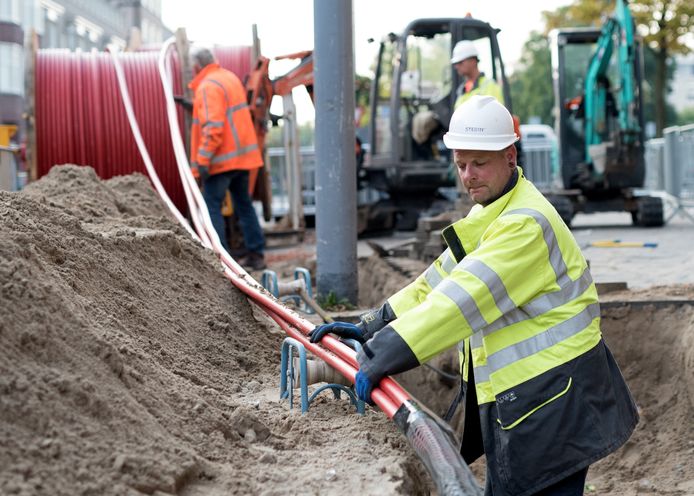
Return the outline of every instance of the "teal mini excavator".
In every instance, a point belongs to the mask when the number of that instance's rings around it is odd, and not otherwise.
[[[576,212],[629,211],[634,224],[641,226],[662,226],[664,222],[662,199],[639,193],[645,181],[644,143],[641,84],[642,80],[642,60],[640,40],[635,36],[634,22],[625,0],[617,0],[615,10],[601,28],[571,28],[555,30],[549,35],[552,48],[552,69],[555,99],[556,130],[559,141],[562,189],[547,195],[568,225]]]

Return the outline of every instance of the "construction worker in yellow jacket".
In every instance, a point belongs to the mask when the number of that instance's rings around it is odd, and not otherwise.
[[[466,408],[461,454],[469,464],[484,453],[487,461],[486,496],[543,494],[582,495],[588,466],[621,446],[630,436],[638,420],[635,404],[620,372],[601,335],[598,296],[586,262],[571,233],[556,211],[516,165],[515,136],[512,119],[505,107],[489,96],[473,96],[454,112],[444,143],[453,152],[461,182],[477,205],[463,218],[442,231],[448,249],[421,275],[357,325],[335,323],[315,328],[310,337],[315,342],[328,332],[366,341],[357,356],[360,367],[355,380],[358,397],[369,401],[372,387],[386,376],[410,370],[458,343]]]
[[[497,99],[500,103],[504,104],[504,99],[501,88],[492,78],[488,78],[484,73],[480,71],[478,66],[479,60],[479,53],[473,42],[469,40],[460,40],[454,47],[451,58],[451,63],[463,80],[456,90],[456,100],[453,108],[457,108],[473,95],[487,95],[492,96]]]

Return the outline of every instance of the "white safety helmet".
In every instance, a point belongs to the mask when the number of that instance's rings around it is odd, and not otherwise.
[[[452,50],[451,64],[455,64],[461,61],[471,57],[478,57],[478,52],[473,42],[469,40],[460,40],[454,47],[453,52]]]
[[[474,95],[457,108],[451,118],[449,130],[443,137],[444,144],[450,149],[494,151],[503,150],[520,139],[515,133],[513,119],[508,110],[492,96]]]

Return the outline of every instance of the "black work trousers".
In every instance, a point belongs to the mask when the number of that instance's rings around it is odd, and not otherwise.
[[[587,467],[563,479],[558,482],[535,493],[533,496],[582,496],[584,493],[585,482],[588,470],[588,467]],[[489,484],[490,477],[487,477],[487,483],[485,489],[485,496],[493,496],[493,494],[490,483]]]

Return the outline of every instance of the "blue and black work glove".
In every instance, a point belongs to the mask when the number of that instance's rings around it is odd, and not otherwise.
[[[317,343],[328,333],[334,334],[342,338],[349,339],[353,339],[363,343],[364,339],[362,329],[357,325],[345,322],[338,322],[340,321],[320,325],[315,328],[308,334],[311,343]]]
[[[363,371],[359,370],[355,376],[355,388],[358,398],[374,406],[374,404],[371,398],[371,393],[373,389],[373,385],[367,375]]]

